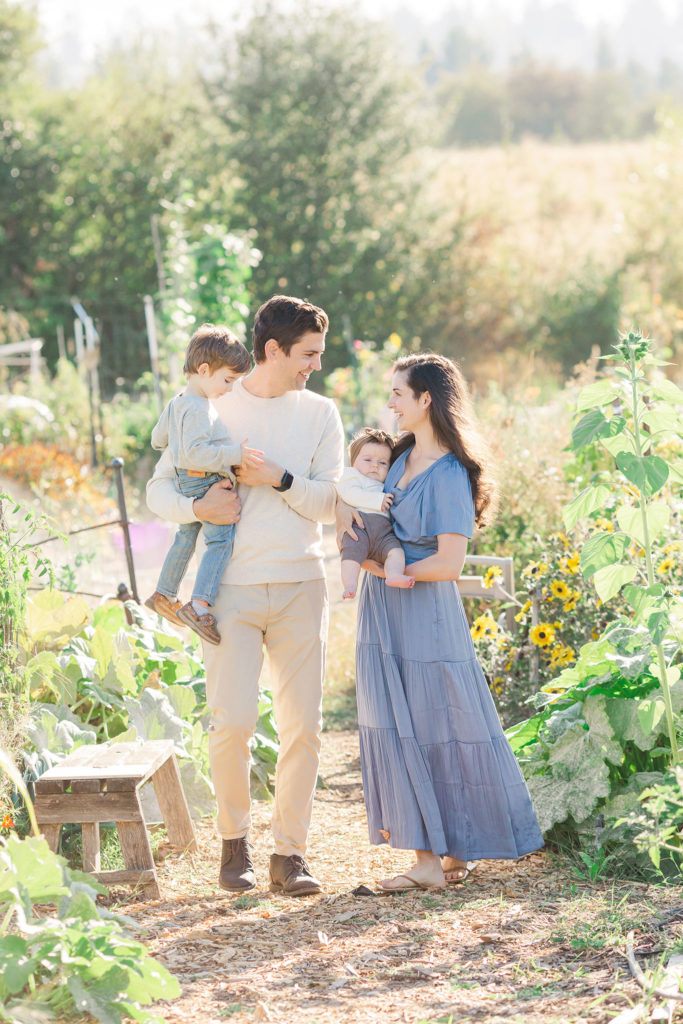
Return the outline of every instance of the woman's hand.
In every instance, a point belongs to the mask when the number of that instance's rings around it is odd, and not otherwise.
[[[380,578],[386,578],[385,571],[382,564],[372,559],[368,559],[362,563],[361,567],[371,574]]]
[[[195,515],[199,520],[211,523],[215,525],[227,525],[236,523],[240,519],[241,507],[241,502],[229,479],[226,478],[213,484],[203,497],[195,499],[192,506]]]
[[[363,519],[358,511],[337,496],[335,512],[336,522],[336,534],[337,546],[341,551],[341,545],[344,534],[347,533],[354,540],[358,540],[357,535],[353,529],[354,524],[362,528],[364,527]]]

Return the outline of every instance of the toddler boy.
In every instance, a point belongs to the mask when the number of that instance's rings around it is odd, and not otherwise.
[[[215,482],[227,477],[234,487],[235,479],[231,466],[256,465],[262,462],[255,450],[233,442],[211,402],[230,391],[235,380],[248,372],[251,367],[250,355],[244,345],[224,325],[202,324],[191,338],[186,354],[184,368],[188,381],[184,391],[169,402],[152,432],[151,443],[156,450],[169,449],[175,472],[177,487],[185,496],[201,498]],[[156,590],[144,604],[173,623],[187,625],[211,645],[221,642],[215,618],[207,609],[214,604],[220,582],[232,551],[235,526],[196,522],[180,525],[163,565]],[[198,569],[191,601],[181,606],[176,594],[194,551],[199,531],[203,531],[206,547]]]
[[[336,489],[343,501],[355,508],[362,514],[364,527],[353,526],[358,538],[355,542],[348,534],[344,534],[341,546],[341,572],[344,589],[343,598],[350,599],[355,597],[362,562],[369,558],[384,565],[387,585],[407,589],[414,585],[414,578],[405,574],[405,556],[402,546],[394,534],[388,512],[393,502],[393,495],[382,490],[389,469],[394,440],[387,432],[378,429],[364,428],[352,441],[349,447],[350,467],[345,469]]]

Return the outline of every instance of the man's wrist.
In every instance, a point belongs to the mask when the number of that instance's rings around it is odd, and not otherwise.
[[[292,474],[288,470],[284,469],[277,483],[272,485],[275,490],[279,492],[284,492],[290,489],[294,479]]]

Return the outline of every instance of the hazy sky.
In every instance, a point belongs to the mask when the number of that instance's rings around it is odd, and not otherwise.
[[[130,28],[166,26],[172,29],[187,25],[201,24],[209,13],[214,16],[229,15],[245,8],[244,0],[143,0],[135,4],[127,0],[38,0],[38,9],[48,38],[54,42],[77,27],[85,52],[91,54],[110,37]],[[356,0],[359,9],[372,16],[389,15],[401,8],[409,9],[426,21],[434,20],[450,8],[467,8],[481,15],[487,9],[496,7],[514,15],[526,6],[527,0],[421,0]],[[564,0],[588,25],[618,21],[630,0]],[[680,0],[658,0],[663,10],[670,14],[680,6]],[[548,6],[558,0],[537,0]]]

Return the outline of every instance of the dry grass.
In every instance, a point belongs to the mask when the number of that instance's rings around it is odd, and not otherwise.
[[[248,895],[230,898],[216,887],[220,843],[210,823],[199,825],[200,854],[193,859],[169,856],[159,868],[164,900],[145,903],[126,902],[124,909],[144,928],[151,950],[181,979],[182,997],[162,1009],[169,1024],[210,1024],[264,1020],[302,1024],[384,1021],[406,1024],[473,1021],[554,1024],[584,1020],[604,1024],[639,997],[622,953],[627,930],[636,928],[638,959],[651,966],[682,941],[680,893],[672,889],[629,883],[591,885],[570,876],[565,865],[549,854],[532,855],[517,863],[486,862],[464,883],[440,894],[426,893],[377,898],[354,896],[350,890],[405,867],[408,854],[368,845],[361,791],[356,734],[326,733],[323,746],[322,787],[317,795],[308,859],[326,888],[323,896],[299,900],[271,895],[267,888],[267,859],[270,851],[269,804],[255,805],[254,832],[259,889]]]

